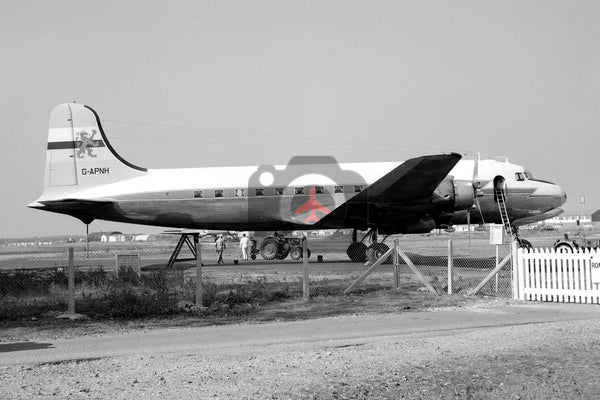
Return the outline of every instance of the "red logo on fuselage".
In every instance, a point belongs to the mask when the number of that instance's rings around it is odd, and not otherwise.
[[[316,211],[320,211],[322,213],[326,215],[330,213],[330,210],[317,200],[315,194],[315,189],[313,186],[310,191],[310,199],[296,210],[294,214],[297,215],[301,214],[307,211],[310,211],[310,215],[305,219],[305,222],[308,223],[312,221],[317,222],[321,219],[316,217]]]

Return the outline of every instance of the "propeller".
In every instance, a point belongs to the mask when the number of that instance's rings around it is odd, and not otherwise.
[[[483,196],[482,186],[480,180],[479,182],[478,168],[480,160],[480,155],[481,154],[477,153],[477,158],[474,163],[473,172],[472,182],[474,193],[474,203],[475,207],[478,211],[481,219],[481,224],[475,230],[482,231],[486,230],[485,226],[485,222],[481,208],[479,197]],[[470,231],[470,208],[467,214],[468,225]]]

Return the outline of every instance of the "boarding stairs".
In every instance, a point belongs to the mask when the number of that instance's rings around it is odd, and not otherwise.
[[[495,188],[495,193],[499,209],[500,214],[505,231],[511,237],[513,241],[518,239],[515,231],[511,226],[506,206],[506,197],[504,189],[501,187],[499,188]]]

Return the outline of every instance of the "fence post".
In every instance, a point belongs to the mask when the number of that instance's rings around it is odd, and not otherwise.
[[[499,245],[496,245],[496,252],[495,265],[497,268],[499,261]],[[498,291],[499,281],[499,277],[497,273],[495,276],[495,292],[497,295]]]
[[[74,251],[73,247],[69,247],[68,264],[68,315],[75,315],[75,298],[74,300],[75,293],[74,270]]]
[[[393,262],[394,266],[394,273],[393,277],[394,283],[394,287],[395,289],[399,289],[399,257],[398,251],[399,247],[399,239],[395,239],[394,242]]]
[[[303,251],[303,271],[304,269],[303,278],[303,300],[308,302],[310,298],[309,287],[309,278],[308,255],[308,239],[306,233],[304,233],[302,241]]]
[[[512,285],[512,295],[513,299],[520,299],[519,286],[519,280],[523,278],[519,270],[520,268],[520,264],[517,253],[518,245],[516,241],[511,241],[511,259]]]
[[[199,309],[203,308],[203,294],[202,271],[202,267],[201,246],[199,240],[199,234],[193,234],[194,246],[196,250],[196,291],[195,295],[196,299],[196,307]]]
[[[447,294],[452,294],[453,272],[453,243],[451,239],[449,239],[448,242],[448,282],[447,286],[448,286]]]

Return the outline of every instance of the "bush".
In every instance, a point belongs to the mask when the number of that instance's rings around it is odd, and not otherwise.
[[[46,294],[49,292],[52,282],[40,275],[22,271],[18,271],[14,273],[10,273],[0,272],[0,297],[36,294]]]
[[[76,307],[87,312],[96,314],[98,316],[117,318],[134,318],[163,315],[170,315],[176,313],[176,300],[169,297],[166,293],[160,294],[145,290],[139,294],[131,287],[122,286],[120,287],[113,287],[109,293],[97,298],[90,297],[79,303]]]

